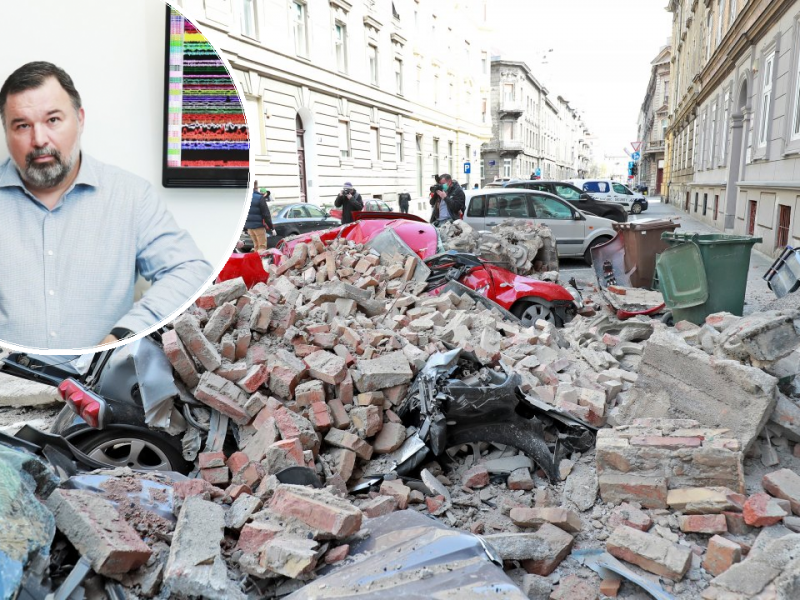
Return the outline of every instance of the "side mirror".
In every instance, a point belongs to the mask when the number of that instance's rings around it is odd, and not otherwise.
[[[584,192],[580,194],[580,199],[583,200],[591,200],[592,198],[589,194]]]
[[[583,220],[584,217],[579,213],[578,212],[574,212],[573,215],[573,220],[578,221]]]

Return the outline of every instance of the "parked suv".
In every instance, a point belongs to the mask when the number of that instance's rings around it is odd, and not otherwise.
[[[469,225],[478,230],[487,230],[508,220],[531,221],[548,226],[556,238],[559,257],[583,257],[587,263],[591,264],[591,248],[609,240],[615,235],[611,220],[582,212],[555,195],[544,192],[517,188],[483,188],[485,189],[466,192],[466,207],[464,219]]]
[[[612,180],[592,179],[572,179],[568,181],[597,199],[618,203],[634,214],[639,214],[648,208],[648,202],[644,195],[633,191],[623,184]]]
[[[511,187],[542,191],[556,195],[578,209],[585,212],[619,222],[626,222],[628,218],[627,210],[618,204],[604,200],[597,200],[571,183],[556,181],[534,180],[514,180],[506,182],[493,182],[487,185],[486,188],[501,187]]]

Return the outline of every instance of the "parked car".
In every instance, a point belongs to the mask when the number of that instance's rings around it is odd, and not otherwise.
[[[547,192],[555,195],[566,201],[574,207],[584,212],[619,222],[626,222],[628,218],[627,210],[616,203],[595,199],[587,193],[570,183],[559,181],[531,180],[513,180],[506,182],[494,182],[487,184],[486,188],[508,187],[529,189]]]
[[[277,235],[267,237],[268,247],[273,248],[284,238],[293,235],[335,227],[341,224],[340,218],[334,216],[318,206],[307,203],[294,203],[270,206],[273,222]],[[236,244],[241,252],[250,252],[253,248],[253,243],[245,230],[240,237],[240,244]]]
[[[634,214],[639,214],[648,209],[648,202],[644,195],[633,191],[622,183],[610,180],[596,179],[570,179],[568,181],[598,200],[603,200],[618,203]]]
[[[548,226],[556,237],[559,257],[581,257],[591,265],[591,248],[607,241],[615,236],[611,220],[582,212],[553,194],[517,188],[485,188],[481,190],[466,192],[466,209],[464,219],[469,225],[478,230],[486,230],[509,219],[517,219],[521,221],[531,221]]]
[[[393,212],[393,209],[386,203],[380,200],[374,199],[366,199],[364,202],[364,207],[363,212]],[[330,216],[341,219],[342,213],[342,209],[338,208],[334,208],[329,211]],[[360,211],[356,211],[354,214],[354,218],[357,216]]]

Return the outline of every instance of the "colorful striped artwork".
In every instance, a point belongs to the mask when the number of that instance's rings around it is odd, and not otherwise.
[[[167,167],[203,168],[216,167],[227,168],[249,168],[249,136],[241,101],[227,69],[213,47],[191,22],[173,8],[170,15],[167,135]]]

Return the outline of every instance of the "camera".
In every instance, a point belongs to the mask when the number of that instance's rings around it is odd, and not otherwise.
[[[444,191],[443,185],[439,183],[440,175],[437,174],[433,176],[433,177],[436,183],[429,188],[431,196],[437,192],[438,191]]]

